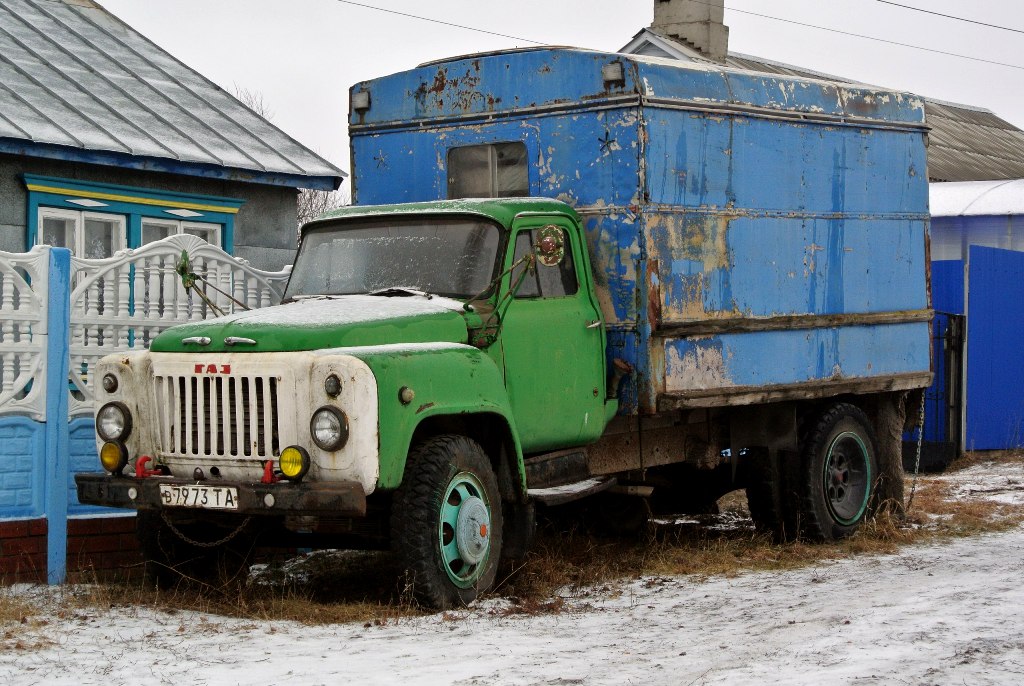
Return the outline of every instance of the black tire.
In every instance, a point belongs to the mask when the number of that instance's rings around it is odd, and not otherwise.
[[[493,586],[501,556],[503,523],[501,502],[496,477],[487,457],[480,445],[467,437],[456,435],[441,435],[428,440],[413,449],[408,458],[402,484],[393,497],[391,520],[392,544],[399,561],[409,574],[414,596],[420,604],[439,610],[466,605]]]
[[[783,543],[797,538],[799,502],[788,474],[787,460],[796,461],[797,454],[770,450],[766,448],[749,449],[745,459],[746,483],[746,494],[751,517],[757,531],[769,535],[778,543]]]
[[[850,403],[837,403],[824,412],[809,427],[802,444],[801,511],[800,515],[801,533],[811,539],[824,541],[841,539],[852,535],[869,515],[875,486],[878,478],[877,444],[871,422],[863,411]]]
[[[170,589],[181,583],[193,581],[220,586],[245,580],[251,560],[255,539],[251,532],[242,531],[228,542],[212,547],[196,546],[183,539],[174,529],[195,541],[214,541],[231,532],[184,521],[175,521],[172,515],[168,515],[175,528],[169,524],[162,511],[140,510],[137,516],[136,532],[143,558],[146,580],[162,589]]]

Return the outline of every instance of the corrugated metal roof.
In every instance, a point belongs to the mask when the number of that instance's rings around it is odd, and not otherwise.
[[[337,187],[346,174],[268,122],[228,93],[142,36],[91,0],[0,0],[0,151],[185,173],[310,188]]]
[[[992,113],[925,99],[926,120],[931,129],[929,155],[929,178],[935,181],[973,181],[1024,178],[1024,132]]]
[[[1024,131],[1005,121],[989,110],[931,99],[921,96],[925,103],[926,122],[931,128],[928,155],[928,178],[933,181],[974,181],[1024,178]],[[730,53],[726,61],[727,66],[753,71],[784,75],[809,77],[856,84],[861,82],[748,55]],[[677,58],[706,61],[685,44],[650,29],[644,29],[625,47],[644,51],[649,45],[657,47]],[[673,44],[681,46],[678,52],[671,50]]]

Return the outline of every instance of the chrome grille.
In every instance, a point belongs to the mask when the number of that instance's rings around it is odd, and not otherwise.
[[[219,456],[259,458],[271,458],[280,455],[279,381],[277,376],[237,375],[226,376],[170,375],[155,377],[156,408],[160,418],[160,444],[163,455],[182,456]]]

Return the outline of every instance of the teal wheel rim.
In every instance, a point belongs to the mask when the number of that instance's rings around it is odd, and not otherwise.
[[[824,462],[822,481],[827,505],[831,515],[839,524],[846,526],[851,525],[859,521],[866,511],[870,494],[870,485],[872,476],[870,458],[866,445],[858,435],[852,432],[844,432],[836,436],[830,444]]]
[[[483,486],[476,476],[468,472],[461,472],[450,481],[442,499],[439,522],[439,545],[442,563],[450,580],[459,588],[470,588],[480,579],[487,565],[490,549],[490,504]]]

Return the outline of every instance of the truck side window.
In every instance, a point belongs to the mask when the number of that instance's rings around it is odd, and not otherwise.
[[[448,153],[448,198],[499,197],[525,197],[529,195],[529,184],[527,164],[527,152],[525,144],[520,142],[511,142],[482,145],[465,146],[450,149]]]
[[[573,263],[571,247],[567,245],[564,259],[558,266],[550,267],[537,264],[534,274],[526,274],[516,296],[517,298],[560,297],[576,294],[578,287],[578,283]],[[539,230],[522,230],[516,236],[515,262],[530,252],[538,237]],[[517,268],[512,277],[513,281],[520,275],[520,268]]]

